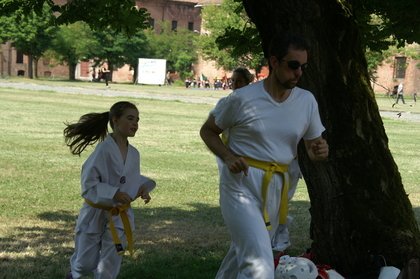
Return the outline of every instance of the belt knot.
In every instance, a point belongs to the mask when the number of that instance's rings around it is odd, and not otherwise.
[[[119,215],[122,221],[124,229],[125,234],[127,239],[128,249],[131,256],[133,256],[134,252],[134,244],[131,226],[128,218],[127,211],[130,207],[130,203],[115,207],[105,206],[98,204],[96,204],[86,198],[85,201],[91,207],[100,209],[108,211],[109,217],[109,222],[108,222],[112,237],[118,254],[123,255],[124,253],[124,249],[119,237],[113,220],[113,216]]]

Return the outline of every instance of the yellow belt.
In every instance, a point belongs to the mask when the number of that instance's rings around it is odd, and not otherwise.
[[[265,171],[262,183],[262,200],[263,216],[267,229],[271,231],[271,224],[269,219],[269,215],[266,207],[268,187],[272,177],[273,173],[278,173],[282,175],[283,179],[283,184],[281,196],[281,200],[279,210],[279,224],[286,224],[287,219],[288,207],[288,194],[289,184],[288,165],[275,163],[276,162],[267,162],[245,157],[245,159],[249,166],[261,169]]]
[[[123,223],[124,231],[127,239],[128,249],[131,256],[133,256],[133,239],[131,227],[128,217],[127,213],[127,209],[131,207],[129,203],[121,206],[115,207],[105,206],[94,203],[86,198],[85,201],[89,206],[100,209],[107,210],[109,214],[109,225],[113,240],[118,254],[123,256],[124,252],[124,249],[122,245],[119,237],[113,220],[113,216],[118,215],[121,217]]]

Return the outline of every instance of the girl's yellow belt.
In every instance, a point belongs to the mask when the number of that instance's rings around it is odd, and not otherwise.
[[[268,187],[272,177],[274,173],[278,173],[282,175],[283,181],[283,185],[281,195],[281,200],[279,210],[279,224],[286,224],[287,219],[288,207],[288,194],[289,184],[288,165],[284,164],[279,164],[275,162],[271,162],[261,161],[255,159],[244,157],[247,162],[249,166],[261,169],[265,171],[263,178],[262,185],[262,200],[263,216],[267,229],[270,230],[272,229],[270,220],[269,219],[269,215],[266,207]]]
[[[109,225],[113,240],[118,254],[123,256],[124,250],[123,246],[119,237],[113,220],[113,216],[119,215],[123,223],[124,230],[127,240],[128,251],[132,257],[133,255],[133,239],[131,226],[128,217],[127,213],[127,209],[130,208],[130,203],[121,206],[115,207],[105,206],[93,203],[93,202],[85,198],[85,202],[90,206],[98,209],[102,209],[108,211],[109,215]]]

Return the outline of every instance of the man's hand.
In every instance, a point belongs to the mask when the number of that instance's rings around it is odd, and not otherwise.
[[[225,163],[228,167],[231,172],[234,173],[239,173],[243,171],[246,176],[248,175],[248,167],[249,167],[246,161],[243,157],[230,156],[226,158],[225,159]]]
[[[305,141],[305,146],[308,153],[308,155],[311,160],[318,161],[325,160],[328,158],[329,152],[329,147],[327,141],[321,137],[318,138],[313,140]]]

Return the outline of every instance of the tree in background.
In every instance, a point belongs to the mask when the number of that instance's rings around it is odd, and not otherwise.
[[[41,6],[40,14],[33,11],[25,13],[24,9],[17,9],[9,15],[0,17],[0,41],[11,41],[15,48],[28,56],[28,77],[30,78],[37,77],[37,63],[39,59],[49,47],[51,41],[57,32],[57,28],[53,23],[55,19],[48,5]],[[35,64],[35,70],[32,68]]]
[[[116,31],[128,34],[132,34],[149,26],[148,19],[149,15],[146,9],[136,7],[134,0],[76,0],[68,1],[64,4],[57,4],[52,0],[0,0],[0,16],[8,16],[18,10],[22,11],[22,13],[27,14],[34,12],[38,14],[42,14],[42,7],[46,4],[56,14],[55,21],[56,25],[67,24],[74,23],[78,21],[84,21],[93,29],[102,29],[109,26]]]
[[[92,31],[86,23],[80,21],[72,24],[60,26],[58,31],[51,43],[49,56],[51,56],[57,60],[62,64],[66,63],[69,68],[69,80],[75,80],[75,72],[77,64],[82,60],[92,58],[91,55],[97,52],[100,47],[99,42],[94,37]]]
[[[117,69],[127,64],[131,65],[135,70],[138,62],[137,59],[144,55],[148,55],[149,43],[142,30],[138,30],[132,34],[116,31],[110,27],[104,27],[102,30],[93,30],[93,35],[99,44],[100,45],[96,52],[90,54],[89,58],[94,59],[99,66],[106,62],[111,74],[110,80],[112,80],[112,74],[113,70]]]
[[[231,71],[238,66],[244,66],[258,71],[264,62],[260,38],[254,24],[251,22],[244,9],[242,3],[232,0],[224,0],[220,6],[212,5],[206,6],[202,9],[203,27],[207,32],[199,37],[199,46],[204,58],[216,61],[217,65]]]
[[[299,86],[310,89],[317,98],[323,122],[327,130],[325,135],[330,145],[329,161],[325,163],[313,163],[308,159],[303,147],[299,146],[299,161],[308,189],[311,202],[311,215],[312,219],[311,234],[313,240],[312,248],[318,262],[332,265],[345,276],[369,272],[373,267],[372,256],[382,255],[389,265],[401,267],[411,258],[420,257],[420,231],[396,164],[389,149],[388,140],[370,83],[365,54],[366,45],[373,49],[382,49],[390,44],[386,41],[391,33],[398,43],[420,41],[418,7],[417,0],[392,1],[277,0],[243,0],[244,7],[257,28],[265,51],[273,34],[289,31],[302,34],[312,45],[308,67]],[[373,13],[384,18],[387,29],[375,30],[375,26],[369,26],[367,18]],[[380,41],[369,41],[373,38]]]
[[[1,36],[1,41],[12,41],[16,48],[37,61],[48,48],[50,50],[47,55],[57,59],[61,64],[68,63],[70,80],[75,80],[75,69],[80,60],[92,59],[99,65],[107,61],[109,70],[117,69],[127,63],[136,70],[137,58],[148,54],[148,48],[147,39],[142,30],[149,26],[148,20],[148,12],[144,9],[134,7],[134,1],[74,1],[70,1],[66,4],[61,6],[55,5],[53,1],[6,1],[0,0],[0,8]],[[32,77],[32,63],[29,63],[29,77]],[[56,11],[55,17],[51,11]],[[53,32],[58,30],[57,35]],[[7,12],[12,13],[11,17]],[[62,23],[59,27],[55,27]]]
[[[191,77],[192,73],[192,65],[198,60],[197,51],[197,34],[189,30],[181,28],[172,31],[168,22],[162,22],[160,26],[161,32],[158,34],[152,29],[147,30],[146,34],[149,40],[151,49],[151,58],[162,59],[167,59],[167,69],[171,71],[175,71],[179,73],[182,78]]]
[[[146,35],[144,30],[139,30],[134,34],[126,37],[126,39],[122,41],[122,43],[124,50],[124,60],[126,64],[130,65],[134,72],[133,77],[133,84],[137,76],[138,66],[138,59],[145,57],[151,57],[151,52],[152,52],[149,39]]]

